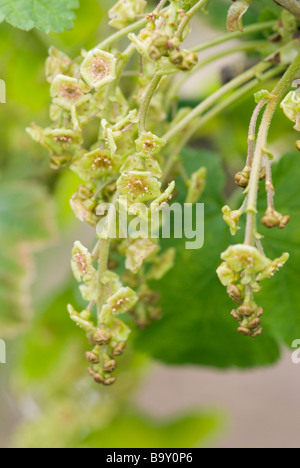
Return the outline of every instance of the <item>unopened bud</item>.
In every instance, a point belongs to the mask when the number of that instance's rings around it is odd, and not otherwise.
[[[238,286],[231,284],[229,284],[227,288],[227,292],[230,298],[239,305],[242,305],[243,301],[243,296],[241,291]]]
[[[258,325],[261,325],[261,320],[258,318],[253,319],[249,324],[249,328],[251,329],[254,329],[260,326]]]
[[[249,305],[245,304],[241,306],[238,309],[239,314],[246,317],[250,317],[253,313],[253,308]]]
[[[267,228],[271,229],[272,228],[279,226],[280,222],[276,217],[271,215],[266,215],[268,216],[264,216],[261,220],[261,224]]]
[[[241,320],[241,316],[238,314],[236,310],[232,310],[231,313],[232,317],[236,320],[239,321]]]
[[[238,329],[238,333],[241,333],[239,334],[247,336],[251,335],[251,331],[248,329],[244,327],[239,327]]]
[[[115,356],[119,356],[123,354],[126,348],[126,343],[122,341],[123,342],[119,342],[114,348],[112,352],[112,355]]]
[[[115,377],[112,377],[105,379],[102,383],[107,386],[109,386],[115,383],[116,379]]]
[[[242,172],[238,172],[235,176],[235,181],[236,185],[237,185],[244,188],[248,186],[249,180],[249,175],[250,175],[248,171],[240,171]]]
[[[98,364],[100,362],[99,357],[100,356],[96,356],[98,355],[92,352],[87,352],[86,354],[86,358],[90,363],[94,364]]]
[[[289,224],[290,220],[290,216],[288,215],[284,216],[281,220],[280,218],[280,222],[278,226],[279,229],[283,229]]]
[[[94,342],[100,346],[102,346],[106,345],[110,342],[111,338],[111,336],[110,332],[104,329],[99,329],[94,333],[93,338]]]
[[[253,334],[252,332],[252,337],[254,338],[260,335],[261,335],[261,334],[263,330],[263,328],[259,327],[261,328],[258,328]]]
[[[117,368],[117,364],[116,360],[108,360],[110,361],[106,361],[103,366],[103,370],[106,372],[112,372]]]

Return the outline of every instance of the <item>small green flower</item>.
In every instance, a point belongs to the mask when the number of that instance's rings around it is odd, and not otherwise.
[[[290,257],[288,253],[284,253],[282,256],[272,261],[270,265],[267,267],[260,273],[256,276],[256,281],[260,282],[261,281],[268,278],[273,277],[276,272],[281,268],[282,268],[289,258]]]
[[[166,190],[157,198],[151,203],[151,208],[157,209],[161,209],[164,205],[168,204],[168,202],[172,199],[172,195],[174,191],[175,187],[175,181],[172,181],[168,186]]]
[[[238,273],[234,271],[231,267],[228,262],[223,262],[219,267],[217,270],[217,274],[223,286],[227,286],[235,283],[240,280],[238,279],[240,278]]]
[[[63,128],[54,129],[50,128],[43,129],[32,123],[28,129],[27,127],[27,132],[34,140],[42,145],[45,149],[58,155],[63,153],[67,151],[71,151],[75,150],[79,148],[82,142],[82,137],[81,132],[75,132],[71,129]]]
[[[119,291],[110,297],[105,305],[103,306],[100,317],[101,323],[108,323],[111,318],[111,316],[115,316],[126,313],[135,306],[138,300],[138,297],[134,291],[130,288],[126,287],[122,287]]]
[[[225,222],[230,228],[231,235],[236,235],[236,234],[240,228],[239,225],[239,220],[242,214],[239,210],[232,211],[229,206],[228,207],[227,205],[223,207],[222,211],[223,215],[223,218]]]
[[[156,259],[153,266],[150,271],[148,275],[149,279],[159,280],[163,278],[174,266],[175,263],[176,251],[174,248],[170,248]]]
[[[94,49],[87,54],[82,64],[81,69],[81,73],[83,78],[89,86],[98,90],[99,89],[115,80],[116,76],[116,64],[117,60],[113,55],[107,52],[103,51],[99,49]]]
[[[242,270],[246,270],[247,274],[253,274],[262,272],[266,268],[270,266],[271,262],[269,259],[259,252],[257,248],[250,246],[242,244],[238,244],[229,247],[221,256],[222,260],[223,260],[229,264],[233,271],[238,273],[242,271]]]
[[[127,196],[130,202],[145,202],[160,196],[160,185],[157,179],[149,172],[132,171],[121,175],[117,183],[118,189],[121,195]]]
[[[158,137],[151,132],[146,132],[137,140],[136,141],[136,148],[139,155],[139,156],[143,157],[148,158],[160,152],[163,147],[165,146],[166,142],[165,140]]]
[[[207,170],[203,167],[199,169],[199,170],[192,174],[191,180],[190,182],[189,189],[186,201],[186,203],[191,203],[193,204],[198,202],[202,195],[206,185]]]
[[[109,11],[109,19],[110,17],[109,25],[114,28],[118,29],[122,29],[130,24],[135,21],[137,15],[139,15],[143,13],[147,4],[146,0],[119,0]]]
[[[74,107],[78,107],[90,99],[90,95],[85,93],[88,93],[88,88],[81,82],[74,78],[62,75],[57,75],[53,81],[51,87],[51,96],[53,99],[54,104],[59,106],[68,111],[71,111]]]
[[[127,246],[126,255],[126,268],[135,274],[138,273],[144,262],[147,259],[157,251],[157,245],[149,239],[138,239],[132,243],[128,248]]]
[[[147,158],[146,160],[142,158],[135,154],[128,157],[121,168],[119,172],[124,173],[134,171],[143,171],[146,167],[146,171],[151,173],[155,177],[159,180],[162,176],[162,170],[157,160]]]
[[[292,92],[288,93],[284,100],[282,101],[281,106],[282,109],[287,118],[293,122],[295,122],[295,127],[294,125],[295,130],[300,131],[300,93],[297,91],[290,91]]]
[[[68,309],[70,316],[71,320],[75,322],[78,326],[88,333],[93,333],[96,331],[93,322],[89,320],[90,314],[87,310],[84,311],[80,313],[77,312],[72,305],[68,304]]]
[[[49,50],[49,56],[46,62],[46,76],[48,82],[52,83],[54,79],[57,75],[69,75],[71,70],[72,65],[72,61],[67,55],[60,51],[55,47],[51,46]]]
[[[95,199],[93,199],[93,194],[91,193],[87,194],[82,192],[81,188],[80,186],[78,192],[74,194],[71,198],[70,203],[72,209],[75,215],[79,220],[83,222],[85,221],[92,226],[96,227],[98,219],[94,211],[96,207],[97,203]]]
[[[89,153],[86,153],[82,158],[80,162],[82,169],[88,173],[93,178],[97,178],[118,173],[121,165],[121,158],[117,155],[111,156],[110,152],[105,150],[97,149]]]
[[[78,282],[85,282],[90,280],[94,275],[96,271],[93,265],[93,260],[91,255],[87,248],[82,245],[80,241],[76,241],[72,252],[72,256],[71,265],[74,276]]]

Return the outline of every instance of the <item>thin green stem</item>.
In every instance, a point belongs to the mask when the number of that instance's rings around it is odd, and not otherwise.
[[[252,41],[250,42],[242,43],[228,50],[219,52],[208,57],[199,62],[195,68],[189,73],[184,73],[183,76],[176,81],[174,83],[170,88],[167,98],[168,105],[172,99],[177,95],[180,89],[185,83],[188,78],[207,65],[225,57],[225,56],[234,54],[240,52],[246,51],[257,50],[266,42],[264,41]]]
[[[175,151],[169,159],[165,168],[163,178],[163,183],[165,184],[176,163],[178,162],[180,153],[194,134],[207,124],[207,123],[226,109],[238,102],[250,93],[253,92],[260,83],[268,81],[276,76],[280,75],[287,67],[279,66],[261,75],[260,79],[256,78],[233,93],[227,98],[223,100],[204,115],[196,120],[189,130],[185,133]]]
[[[256,147],[250,177],[248,189],[247,222],[245,240],[245,244],[254,246],[256,231],[257,197],[259,178],[263,154],[264,149],[267,145],[267,140],[270,126],[275,112],[279,104],[285,93],[290,86],[300,68],[300,52],[272,92],[272,96],[269,101],[263,116],[258,135]]]
[[[116,192],[111,203],[109,211],[107,215],[107,230],[108,228],[107,238],[101,239],[99,245],[96,246],[99,250],[98,262],[97,285],[97,304],[98,326],[102,325],[100,319],[102,308],[105,302],[105,287],[104,280],[108,267],[109,256],[111,239],[110,238],[110,232],[111,226],[114,220],[115,212],[115,207],[117,200],[119,194]]]
[[[160,73],[156,73],[150,83],[145,95],[142,103],[141,106],[139,114],[139,135],[141,135],[145,130],[146,132],[146,123],[149,109],[151,102],[152,99],[157,89],[162,78],[162,76]]]
[[[141,28],[146,25],[148,21],[149,21],[147,17],[135,22],[127,27],[120,30],[110,36],[100,43],[98,44],[97,48],[103,50],[105,50],[109,48],[116,42],[121,39],[125,37],[130,33],[136,31],[136,30]]]
[[[200,44],[191,49],[192,51],[197,52],[201,52],[210,48],[216,46],[234,39],[240,38],[250,34],[271,29],[276,25],[276,21],[267,21],[269,22],[258,23],[250,26],[246,26],[242,32],[238,31],[233,33],[229,33],[219,36],[216,38],[206,42]]]
[[[199,0],[185,15],[182,20],[176,33],[175,36],[181,39],[185,29],[192,18],[199,10],[207,4],[209,0]]]
[[[236,88],[246,83],[250,80],[256,76],[258,76],[272,66],[272,64],[264,62],[261,62],[245,72],[241,74],[219,89],[202,102],[197,106],[186,116],[165,134],[163,138],[168,141],[191,124],[193,120],[213,106],[216,101],[223,97],[228,93],[232,91]]]

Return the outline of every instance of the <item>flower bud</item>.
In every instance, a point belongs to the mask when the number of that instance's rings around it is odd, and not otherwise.
[[[261,320],[258,318],[254,318],[256,319],[251,320],[249,324],[249,328],[251,329],[255,329],[261,325]]]
[[[279,219],[274,216],[270,215],[265,215],[261,220],[261,224],[267,228],[272,229],[270,228],[278,227],[280,223]]]
[[[222,210],[223,216],[223,218],[225,222],[230,228],[231,235],[235,236],[237,232],[240,228],[239,227],[239,221],[242,213],[238,210],[232,211],[228,205],[224,206]]]
[[[254,310],[253,309],[250,305],[244,304],[238,308],[238,312],[241,316],[245,317],[249,317],[253,314]]]
[[[120,342],[114,347],[112,351],[112,355],[115,357],[122,355],[125,351],[126,347],[126,342],[122,341],[123,342]]]
[[[143,13],[147,4],[146,0],[119,0],[109,11],[109,19],[110,17],[109,25],[114,28],[118,29],[122,29],[129,25],[135,21],[137,15],[139,15]]]
[[[244,294],[241,289],[243,288],[238,285],[230,284],[229,284],[227,288],[227,292],[230,298],[239,305],[242,305],[244,297]]]
[[[109,331],[103,328],[101,328],[95,332],[93,336],[93,340],[97,345],[102,346],[108,345],[111,339],[111,335]]]
[[[87,362],[88,361],[93,364],[98,364],[100,361],[99,356],[96,354],[92,352],[87,352],[86,355]]]
[[[279,229],[283,229],[289,224],[290,220],[290,217],[291,216],[287,215],[285,216],[280,219],[280,223],[278,227]]]
[[[112,359],[114,360],[109,360],[104,363],[103,367],[103,371],[106,372],[110,373],[115,371],[117,367],[117,363],[116,360]]]
[[[106,379],[102,382],[105,386],[109,386],[115,383],[116,382],[116,378],[114,377],[110,377]]]
[[[252,337],[254,338],[260,336],[263,331],[263,328],[259,327],[261,328],[259,328],[252,333]]]
[[[193,173],[189,184],[189,189],[186,201],[186,203],[191,203],[193,204],[198,202],[202,195],[204,191],[206,184],[207,170],[205,167],[201,167],[199,170]]]
[[[249,171],[244,171],[246,170],[239,172],[235,175],[235,184],[239,186],[245,188],[248,186],[250,174]]]
[[[248,328],[244,327],[239,327],[238,329],[238,333],[240,333],[242,335],[249,336],[251,335],[251,331]]]

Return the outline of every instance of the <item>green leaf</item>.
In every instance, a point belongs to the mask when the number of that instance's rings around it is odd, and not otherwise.
[[[28,323],[31,317],[31,311],[30,288],[33,270],[32,259],[32,251],[34,247],[52,238],[55,232],[53,207],[46,192],[38,185],[25,183],[20,183],[0,186],[0,240],[1,244],[0,257],[0,323],[1,337],[11,337],[17,335]]]
[[[276,274],[272,280],[265,281],[263,285],[263,291],[256,297],[265,310],[264,320],[278,340],[283,341],[290,347],[294,340],[300,338],[300,267],[300,246],[299,242],[300,236],[300,206],[299,201],[300,191],[299,184],[300,176],[299,153],[286,154],[278,163],[273,164],[273,176],[276,193],[275,204],[276,210],[282,213],[291,215],[291,223],[283,230],[274,229],[270,230],[261,227],[260,231],[266,236],[263,242],[267,256],[274,258],[283,252],[290,252],[290,258],[284,267]],[[260,214],[266,209],[266,203],[262,193],[260,199]]]
[[[46,192],[41,186],[24,182],[24,183],[5,185],[0,186],[0,239],[11,242],[16,242],[20,240],[23,242],[38,243],[48,240],[55,234],[53,207]]]
[[[201,250],[185,250],[184,242],[177,241],[177,258],[175,267],[161,284],[155,285],[162,295],[163,319],[141,333],[137,338],[136,347],[141,350],[149,352],[153,357],[170,364],[191,364],[206,365],[225,368],[233,366],[248,367],[268,364],[277,360],[279,356],[279,348],[266,326],[262,336],[256,340],[246,338],[239,335],[236,330],[237,326],[230,314],[233,304],[227,297],[226,292],[216,276],[216,270],[220,262],[220,254],[231,242],[229,231],[222,218],[221,209],[224,203],[221,195],[225,179],[220,167],[220,159],[213,153],[188,150],[183,155],[189,174],[202,165],[208,168],[208,180],[203,199],[205,206],[205,244]]]
[[[12,248],[5,247],[5,249],[1,248],[0,253],[0,322],[1,338],[5,338],[14,336],[23,330],[31,317],[29,286],[32,268],[32,259],[27,247],[23,245]]]
[[[52,31],[60,33],[73,27],[73,21],[75,17],[73,10],[79,6],[78,0],[0,0],[0,22],[5,21],[14,26],[28,31],[35,27],[46,33]]]
[[[193,414],[180,417],[172,421],[163,422],[148,418],[140,414],[127,414],[117,417],[109,426],[94,432],[86,438],[84,442],[79,445],[80,448],[115,448],[117,443],[119,448],[184,448],[203,447],[207,440],[218,427],[220,422],[220,418],[216,416],[202,414],[196,411]]]

